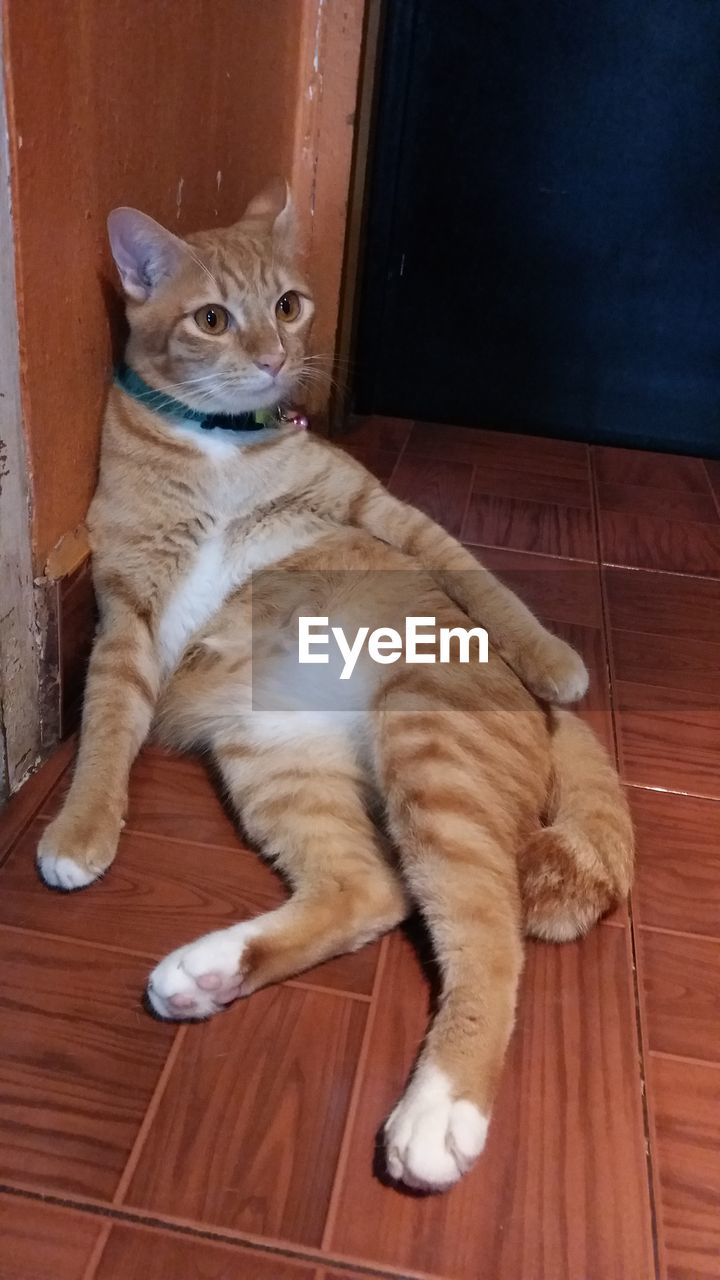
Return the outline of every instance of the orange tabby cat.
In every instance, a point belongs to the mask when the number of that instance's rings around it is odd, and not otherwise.
[[[184,945],[163,960],[149,977],[148,1000],[164,1018],[206,1017],[240,997],[380,935],[418,905],[431,932],[442,976],[442,998],[412,1079],[386,1126],[387,1166],[394,1177],[421,1188],[444,1189],[468,1169],[481,1150],[513,1017],[522,958],[521,931],[557,941],[576,937],[629,891],[633,836],[618,780],[600,744],[580,720],[551,704],[582,697],[588,679],[582,661],[433,521],[389,495],[362,466],[338,450],[272,415],[273,407],[289,400],[314,367],[305,354],[314,306],[296,262],[287,189],[276,184],[252,202],[237,226],[180,239],[135,210],[117,209],[108,221],[112,248],[126,294],[130,334],[126,363],[110,393],[104,426],[100,480],[89,518],[101,621],[90,665],[78,762],[66,804],[40,840],[39,871],[49,885],[68,890],[83,887],[108,870],[116,851],[132,761],[152,726],[167,743],[210,751],[250,836],[287,876],[294,893],[282,908]],[[292,659],[299,613],[332,618],[352,637],[360,625],[402,627],[408,615],[432,616],[439,626],[483,625],[490,635],[490,662],[380,665],[363,656],[353,677],[353,704],[341,710],[306,688]],[[394,862],[370,815],[369,804],[379,806],[398,855]]]

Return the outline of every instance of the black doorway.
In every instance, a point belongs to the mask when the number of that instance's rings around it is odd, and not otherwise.
[[[702,0],[602,0],[590,5],[561,0],[387,0],[370,190],[355,392],[357,410],[718,456],[720,445],[720,5]]]

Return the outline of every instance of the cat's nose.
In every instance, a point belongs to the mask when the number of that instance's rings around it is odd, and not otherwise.
[[[257,367],[273,376],[277,376],[286,361],[286,354],[283,350],[260,355],[255,358],[255,363]]]

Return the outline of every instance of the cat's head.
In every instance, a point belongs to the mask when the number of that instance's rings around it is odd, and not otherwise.
[[[314,307],[310,291],[296,261],[294,215],[286,183],[277,180],[251,202],[239,222],[231,227],[179,237],[143,213],[130,208],[115,209],[107,219],[110,243],[126,297],[130,336],[127,351],[127,362],[151,385],[196,408],[210,412],[233,413],[268,407],[290,398],[302,375]]]

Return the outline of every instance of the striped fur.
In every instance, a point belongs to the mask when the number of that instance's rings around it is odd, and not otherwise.
[[[256,444],[211,446],[113,388],[105,415],[100,480],[89,518],[101,621],[88,679],[79,756],[67,802],[40,840],[39,865],[46,882],[66,890],[84,886],[107,870],[115,854],[133,758],[152,727],[165,742],[209,751],[251,840],[285,873],[293,893],[279,910],[199,939],[165,958],[150,977],[149,999],[164,1017],[207,1016],[232,1000],[377,937],[419,906],[433,939],[442,979],[442,997],[411,1083],[387,1125],[388,1166],[394,1176],[419,1187],[443,1188],[460,1176],[480,1152],[512,1025],[525,931],[553,940],[575,937],[628,892],[633,837],[618,780],[599,743],[575,717],[551,704],[581,697],[588,679],[580,659],[438,525],[389,494],[360,464],[319,439],[285,427]],[[129,360],[148,382],[200,406],[237,411],[287,397],[301,384],[313,304],[294,262],[286,197],[276,191],[259,197],[236,227],[183,240],[124,214],[124,242],[115,247],[129,296]],[[492,641],[488,666],[359,666],[363,703],[349,712],[258,709],[258,692],[280,681],[299,608],[342,620],[349,635],[360,625],[401,627],[409,614],[434,616],[440,626],[483,625]],[[210,338],[191,329],[195,308],[220,303],[238,318],[228,337]],[[301,317],[285,330],[274,310],[278,294],[292,287],[308,300]],[[272,389],[258,377],[257,354],[281,344],[288,358]],[[285,569],[281,595],[262,570]]]

